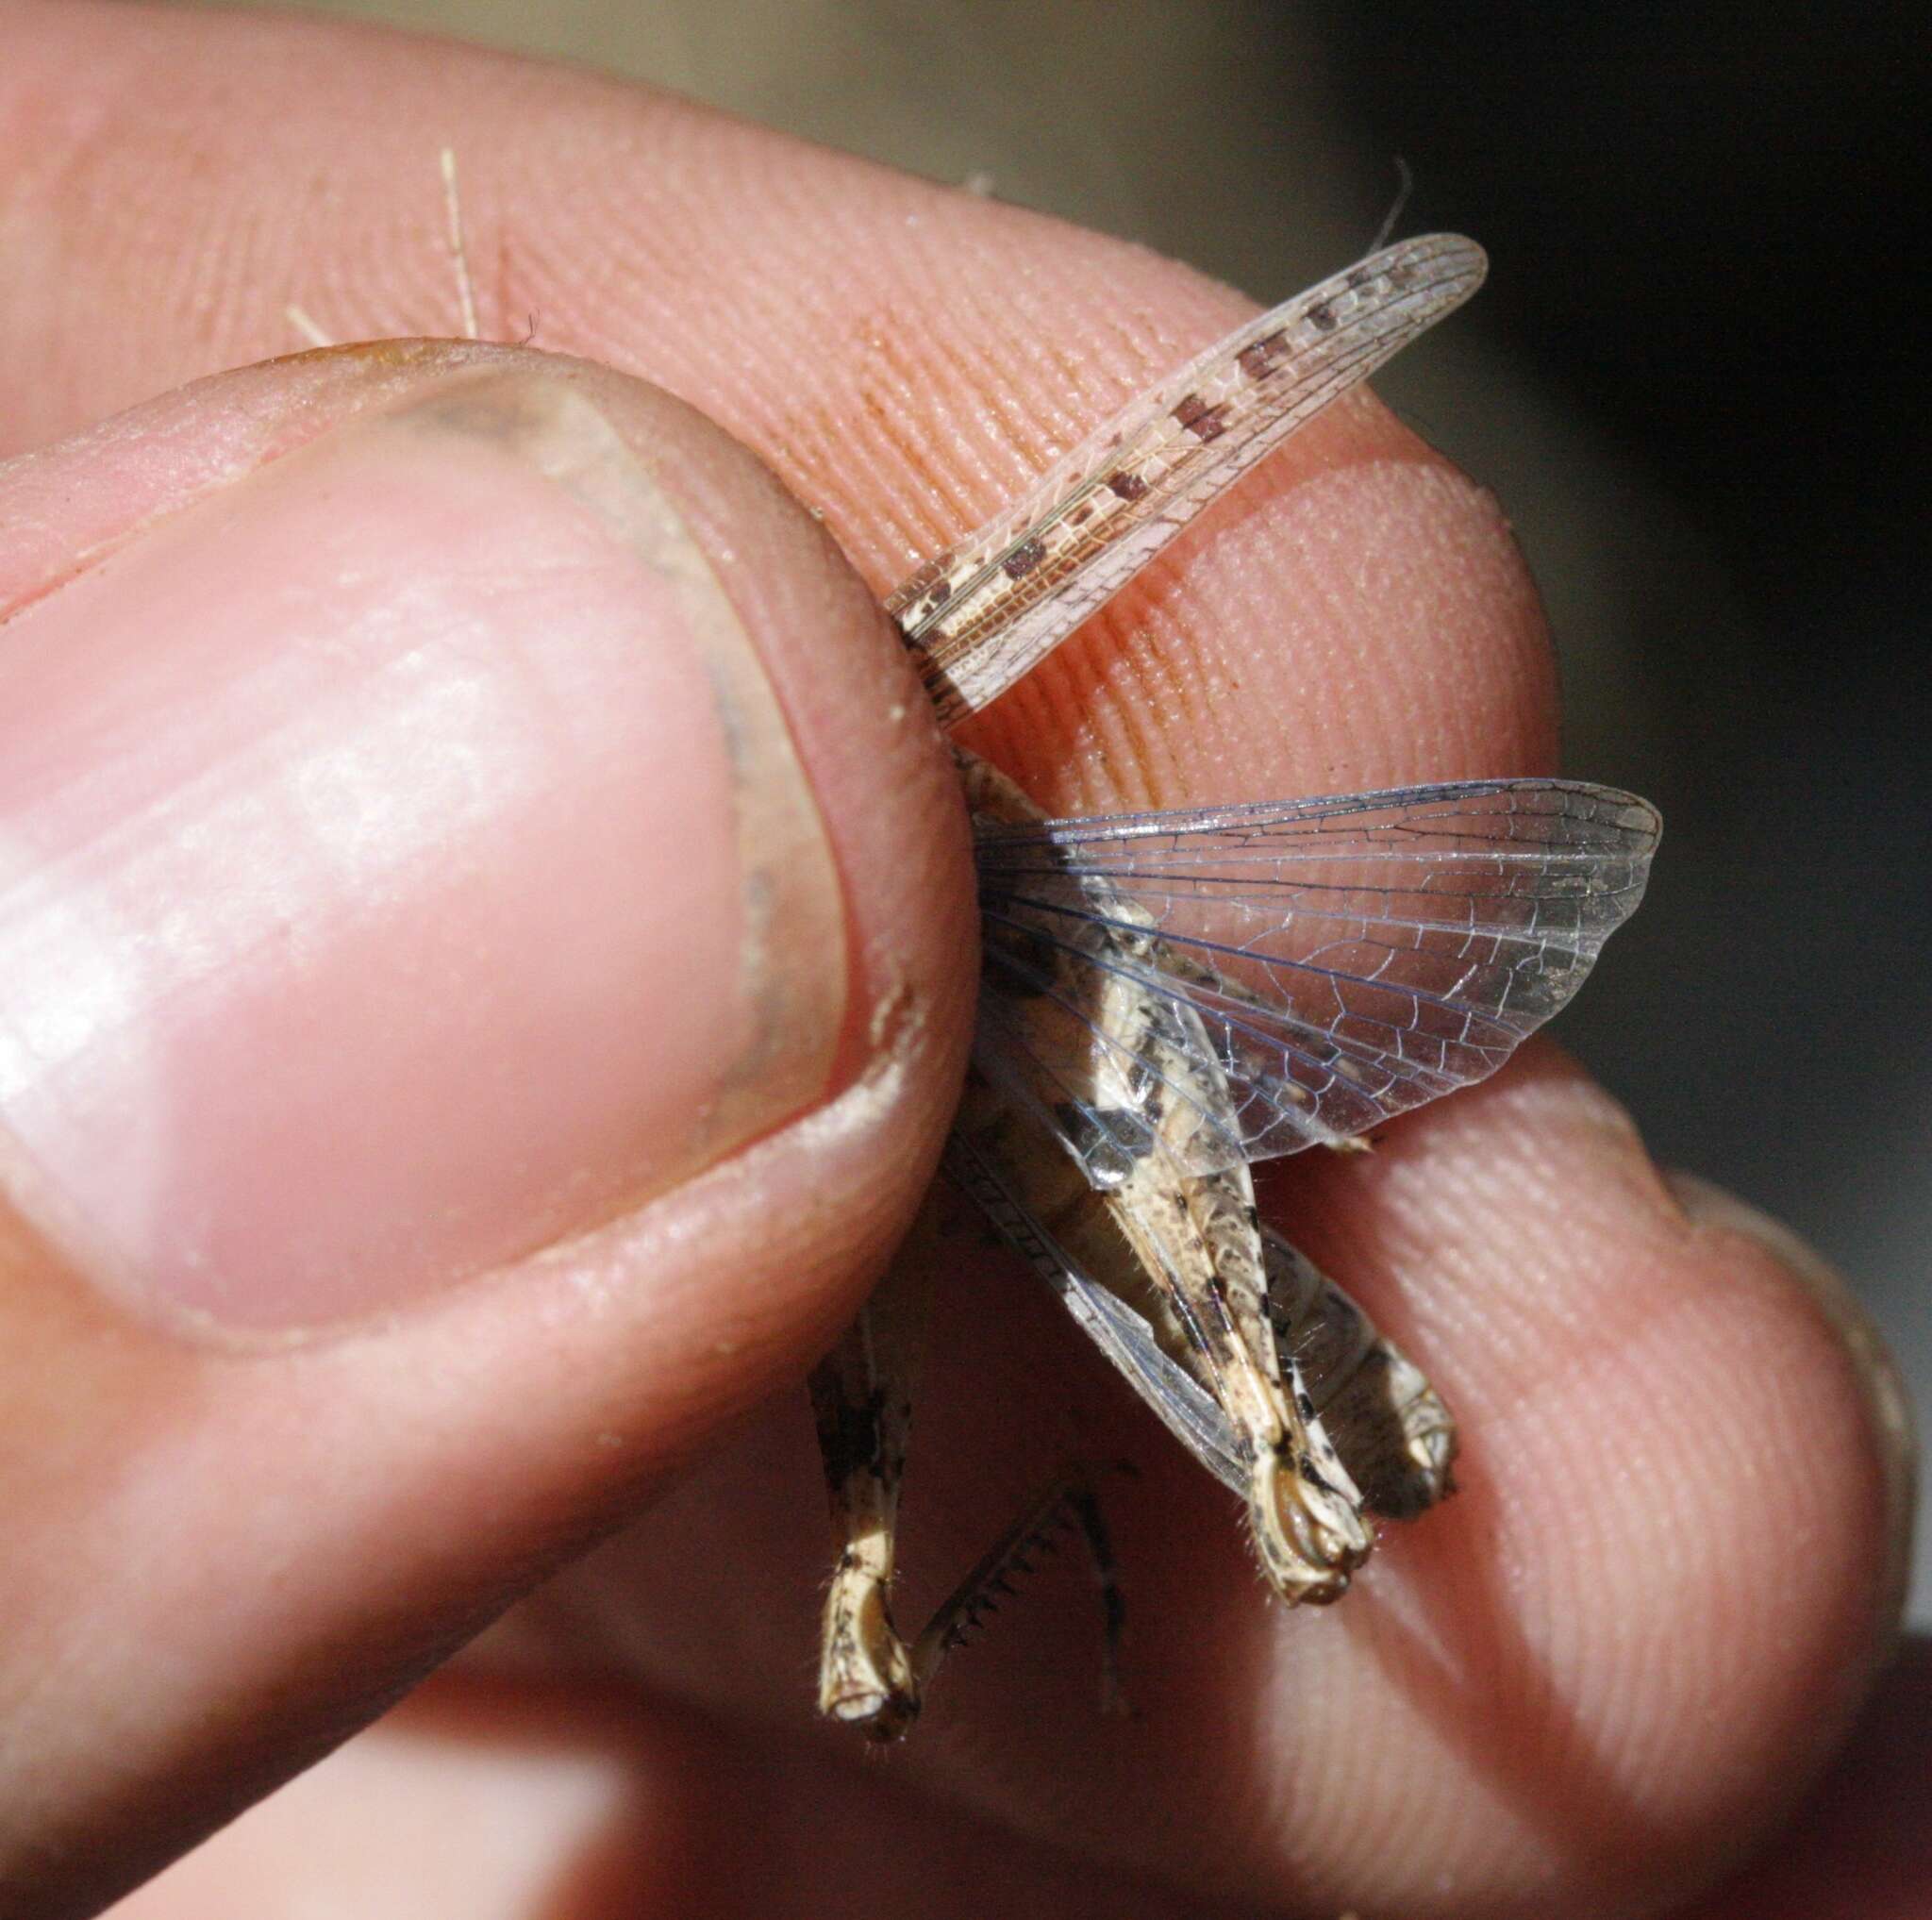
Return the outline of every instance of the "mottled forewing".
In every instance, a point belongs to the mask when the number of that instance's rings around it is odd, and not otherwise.
[[[1056,463],[1023,499],[983,528],[926,562],[887,600],[943,725],[951,725],[1012,685],[1112,595],[1248,467],[1477,290],[1487,267],[1482,250],[1465,238],[1421,237],[1383,250],[1236,331],[1146,393]]]

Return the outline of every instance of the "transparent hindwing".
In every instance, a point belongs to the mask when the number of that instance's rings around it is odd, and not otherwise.
[[[1639,906],[1661,825],[1648,802],[1599,786],[1544,778],[1440,785],[1317,799],[1024,824],[974,823],[986,955],[976,1056],[982,1073],[1038,1114],[1104,1189],[1150,1153],[1192,1175],[1368,1134],[1392,1116],[1489,1076],[1581,986],[1605,941]]]

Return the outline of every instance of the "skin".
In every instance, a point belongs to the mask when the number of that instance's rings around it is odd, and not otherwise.
[[[298,1911],[543,1916],[755,1912],[1532,1914],[1780,1912],[1903,1916],[1922,1887],[1869,1808],[1926,1777],[1921,1655],[1828,1776],[1889,1650],[1901,1597],[1910,1441],[1882,1354],[1814,1257],[1723,1195],[1658,1174],[1627,1117],[1552,1045],[1536,1044],[1490,1085],[1392,1127],[1373,1156],[1301,1158],[1262,1177],[1263,1206],[1429,1370],[1466,1435],[1456,1503],[1384,1544],[1342,1607],[1291,1615],[1263,1596],[1228,1507],[968,1220],[950,1247],[908,1487],[906,1618],[912,1622],[1067,1453],[1134,1463],[1108,1491],[1130,1611],[1127,1723],[1099,1716],[1093,1603],[1076,1562],[1052,1566],[941,1683],[914,1741],[882,1765],[808,1722],[808,1674],[825,1532],[800,1382],[910,1221],[956,1098],[974,982],[970,877],[956,787],[873,596],[1003,500],[1049,453],[1246,309],[1173,262],[586,75],[304,22],[18,2],[0,7],[0,455],[52,449],[35,470],[0,469],[8,609],[141,519],[178,509],[204,457],[254,466],[402,396],[569,354],[668,389],[744,443],[613,374],[568,375],[675,489],[764,658],[831,843],[846,917],[846,1014],[824,1093],[715,1164],[568,1239],[328,1339],[241,1353],[118,1306],[10,1211],[0,1231],[0,1480],[10,1549],[0,1578],[0,1906],[34,1918],[95,1912],[340,1744],[521,1596],[539,1591],[405,1706],[127,1903],[134,1920]],[[1554,768],[1557,685],[1535,597],[1496,505],[1363,396],[1302,436],[965,738],[1056,811],[1314,792]],[[434,160],[458,147],[486,332],[535,349],[312,357],[181,386],[288,350],[291,298],[339,339],[450,330]],[[1774,1829],[1778,1847],[1738,1889],[1696,1900]],[[62,440],[145,402],[132,440]]]

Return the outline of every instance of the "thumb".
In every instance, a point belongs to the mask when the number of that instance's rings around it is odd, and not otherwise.
[[[952,1109],[976,968],[963,809],[937,736],[882,616],[821,532],[741,447],[674,401],[599,369],[501,349],[393,345],[301,357],[210,380],[0,471],[0,1909],[40,1914],[91,1910],[315,1756],[600,1528],[724,1418],[802,1368],[851,1311],[912,1212]]]

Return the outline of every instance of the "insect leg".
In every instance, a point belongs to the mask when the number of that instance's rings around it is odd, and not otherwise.
[[[1454,1491],[1451,1468],[1457,1447],[1456,1424],[1446,1406],[1419,1368],[1377,1329],[1367,1314],[1344,1291],[1277,1233],[1264,1227],[1261,1234],[1268,1284],[1268,1314],[1275,1334],[1284,1377],[1313,1408],[1371,1511],[1387,1518],[1412,1519]]]
[[[1359,1513],[1359,1494],[1314,1410],[1291,1386],[1268,1313],[1264,1261],[1246,1169],[1195,1178],[1173,1172],[1157,1142],[1111,1190],[1092,1188],[1070,1157],[1057,1152],[1033,1113],[986,1080],[970,1079],[947,1162],[968,1191],[1061,1297],[1111,1361],[1192,1452],[1247,1499],[1258,1552],[1272,1584],[1290,1601],[1324,1602],[1338,1597],[1373,1543]]]
[[[445,243],[455,278],[461,338],[474,342],[481,340],[474,276],[471,270],[463,219],[456,157],[453,149],[445,145],[439,153],[446,232]],[[338,344],[298,303],[285,304],[284,316],[309,348],[325,349]]]
[[[1082,1468],[1071,1467],[1055,1476],[981,1558],[936,1611],[914,1644],[911,1659],[914,1688],[923,1692],[947,1653],[972,1640],[1001,1599],[1015,1594],[1014,1578],[1032,1573],[1035,1557],[1057,1546],[1067,1530],[1077,1529],[1084,1539],[1102,1600],[1104,1628],[1103,1711],[1124,1711],[1117,1660],[1124,1621],[1124,1605],[1110,1539],[1091,1478]]]
[[[456,281],[462,338],[474,342],[481,340],[474,278],[472,275],[465,235],[455,151],[446,145],[440,152],[440,168],[442,179],[447,237],[446,242]]]
[[[877,1740],[895,1738],[919,1711],[919,1683],[909,1652],[891,1622],[887,1594],[894,1570],[898,1501],[935,1258],[934,1201],[928,1200],[892,1267],[841,1341],[811,1374],[810,1391],[839,1553],[823,1616],[819,1705],[826,1716],[863,1727]]]
[[[811,1375],[810,1389],[839,1552],[823,1615],[819,1707],[824,1715],[859,1728],[877,1742],[900,1738],[917,1716],[929,1680],[949,1652],[968,1640],[1058,1535],[1075,1528],[1084,1537],[1100,1592],[1105,1627],[1104,1705],[1118,1707],[1117,1650],[1124,1615],[1112,1548],[1091,1477],[1075,1467],[1057,1475],[972,1568],[908,1647],[891,1619],[889,1597],[895,1568],[899,1493],[906,1462],[913,1386],[923,1347],[932,1274],[941,1254],[939,1202],[929,1197],[893,1266],[853,1325]]]
[[[1360,1515],[1361,1496],[1310,1398],[1297,1387],[1291,1353],[1285,1357],[1267,1312],[1267,1280],[1251,1186],[1245,1167],[1193,1179],[1147,1167],[1099,1198],[1137,1254],[1142,1270],[1166,1291],[1203,1378],[1232,1426],[1248,1478],[1246,1492],[1253,1538],[1270,1584],[1290,1603],[1325,1604],[1341,1596],[1374,1541]]]
[[[1090,1484],[1077,1483],[1069,1490],[1068,1505],[1082,1533],[1102,1602],[1104,1626],[1102,1694],[1103,1711],[1126,1713],[1127,1705],[1120,1676],[1120,1648],[1125,1627],[1125,1602],[1119,1578],[1118,1563],[1096,1489]]]

